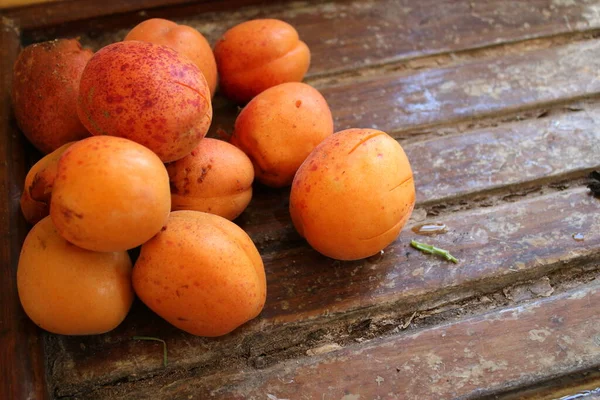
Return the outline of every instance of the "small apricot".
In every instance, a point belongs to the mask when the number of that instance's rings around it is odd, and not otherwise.
[[[342,260],[356,260],[376,254],[395,240],[412,213],[415,202],[415,190],[412,172],[409,161],[399,143],[384,132],[372,129],[348,129],[331,135],[315,148],[298,170],[291,187],[290,212],[294,226],[315,250],[331,258]]]
[[[227,334],[258,315],[264,306],[266,295],[266,277],[261,257],[249,236],[238,226],[226,219],[216,215],[195,211],[173,211],[164,229],[141,247],[141,252],[133,271],[133,285],[138,296],[149,308],[173,325],[193,335],[213,337]]]
[[[132,264],[127,252],[95,252],[79,248],[65,240],[57,231],[50,217],[46,217],[33,227],[26,237],[20,255],[17,272],[17,283],[19,299],[26,313],[33,322],[43,329],[52,333],[68,335],[87,335],[104,333],[117,327],[125,318],[131,306],[134,296],[131,280]]]
[[[252,160],[257,180],[266,185],[274,187],[281,187],[290,185],[298,168],[315,147],[323,140],[333,133],[333,119],[327,102],[317,90],[307,84],[296,82],[291,82],[272,87],[254,97],[244,108],[237,117],[231,143],[243,150]]]
[[[110,136],[95,136],[77,142],[64,152],[60,159],[51,199],[50,214],[59,233],[66,239],[80,247],[96,251],[118,251],[130,249],[140,245],[156,234],[166,223],[171,207],[168,175],[164,165],[154,153],[145,147],[127,139]]]
[[[229,143],[219,140],[205,137],[189,155],[166,166],[170,179],[172,210],[193,210],[206,212],[219,215],[230,220],[237,218],[248,205],[252,197],[252,185],[254,174],[252,163],[242,151]]]
[[[268,88],[286,82],[300,82],[308,70],[310,63],[310,51],[306,44],[300,40],[297,31],[290,25],[283,21],[275,19],[257,19],[244,22],[233,27],[224,33],[215,45],[214,52],[220,79],[220,87],[226,97],[243,104]]]

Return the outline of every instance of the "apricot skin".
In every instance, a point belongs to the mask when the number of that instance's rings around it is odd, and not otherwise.
[[[79,141],[66,150],[59,161],[58,168],[51,199],[50,215],[59,232],[69,241],[85,249],[97,251],[120,251],[137,247],[149,239],[163,227],[167,220],[170,210],[170,195],[168,174],[164,165],[156,155],[145,147],[127,139],[109,136],[96,136]]]
[[[127,35],[124,40],[133,40],[144,41],[168,46],[186,56],[195,63],[204,75],[207,81],[211,95],[214,95],[217,83],[217,70],[216,63],[213,52],[206,38],[197,30],[189,26],[176,24],[175,22],[159,18],[153,18],[142,22],[133,28]]]
[[[43,157],[35,164],[31,168],[26,177],[23,190],[20,201],[21,210],[25,218],[30,224],[34,225],[49,214],[49,208],[51,196],[59,160],[62,155],[74,142],[69,142]]]
[[[252,184],[254,177],[254,170],[251,162],[243,152],[231,144],[217,139],[205,138],[199,144],[188,156],[167,165],[170,181],[172,210],[195,210],[219,215],[230,220],[237,218],[249,204],[252,197]]]
[[[212,337],[225,335],[258,315],[264,306],[266,295],[266,279],[261,257],[248,235],[234,223],[216,215],[195,211],[173,211],[164,230],[142,246],[140,256],[136,262],[133,273],[133,283],[136,294],[151,309],[174,326],[194,335]]]
[[[58,233],[50,218],[46,217],[33,227],[25,239],[21,252],[17,272],[17,284],[20,301],[27,315],[41,328],[53,333],[68,335],[82,335],[99,334],[112,330],[122,322],[130,309],[134,296],[131,280],[132,264],[127,252],[93,252],[79,248],[63,239]]]
[[[76,39],[58,39],[52,41],[34,44],[23,49],[14,65],[12,92],[11,92],[14,114],[20,129],[30,142],[44,154],[48,154],[68,142],[75,141],[91,135],[79,120],[76,109],[80,80],[84,68],[94,53],[82,47]]]
[[[141,41],[126,41],[112,44],[100,49],[91,59],[82,74],[77,110],[81,121],[93,135],[107,135],[127,138],[147,147],[157,154],[163,162],[170,162],[188,155],[206,134],[212,119],[212,107],[209,89],[205,77],[193,62],[169,47]]]
[[[304,83],[290,82],[270,88],[259,94],[247,104],[237,117],[231,143],[243,150],[253,162],[256,179],[267,186],[282,187],[290,185],[298,168],[310,153],[320,142],[333,133],[333,119],[327,102],[317,90]]]
[[[287,82],[300,82],[308,70],[310,63],[310,51],[306,44],[300,40],[297,31],[290,25],[283,21],[274,19],[257,19],[238,24],[227,31],[215,45],[214,52],[217,63],[220,81],[220,87],[225,96],[239,103],[245,103],[258,94],[270,87]]]
[[[290,199],[290,211],[293,223],[297,230],[315,250],[329,257],[341,260],[356,260],[374,255],[394,241],[412,213],[415,202],[415,191],[412,171],[408,160],[400,144],[384,132],[371,129],[349,129],[334,134],[327,138],[312,152],[299,169],[292,184]]]

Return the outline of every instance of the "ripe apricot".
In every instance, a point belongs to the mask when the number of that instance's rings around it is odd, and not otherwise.
[[[290,185],[298,168],[310,153],[320,142],[333,133],[333,119],[327,102],[317,90],[304,83],[292,82],[272,87],[259,94],[248,103],[237,117],[231,143],[243,150],[252,160],[257,180],[266,185],[274,187],[281,187]]]
[[[198,30],[186,25],[179,25],[172,21],[160,18],[154,18],[143,21],[133,28],[127,35],[124,40],[133,40],[144,41],[168,46],[172,48],[191,59],[198,67],[204,75],[207,81],[211,95],[214,95],[217,82],[217,68],[215,58],[209,43],[206,39]]]
[[[46,217],[33,227],[26,237],[20,255],[17,272],[17,283],[19,298],[26,313],[32,321],[43,329],[56,334],[73,335],[99,334],[112,330],[120,324],[128,313],[134,297],[131,281],[132,264],[127,252],[95,252],[82,249],[68,242],[59,235],[50,217]]]
[[[197,211],[173,211],[164,229],[141,247],[141,252],[133,271],[133,283],[135,291],[141,300],[156,313],[173,325],[193,335],[214,337],[227,334],[246,322],[256,317],[262,310],[266,297],[266,279],[261,257],[248,235],[235,224],[219,216]]]
[[[293,223],[297,230],[315,250],[329,257],[342,260],[361,259],[375,254],[394,241],[412,213],[415,201],[415,192],[413,176],[409,161],[399,143],[384,132],[371,129],[349,129],[331,135],[315,148],[298,170],[291,187],[290,210]]]
[[[189,155],[166,166],[170,179],[172,210],[193,210],[211,213],[232,220],[241,214],[248,205],[252,197],[252,184],[254,177],[254,170],[251,162],[243,152],[231,144],[217,139],[205,138],[198,145]]]
[[[43,157],[30,169],[26,177],[22,194],[20,201],[21,210],[26,220],[33,225],[49,214],[50,200],[57,171],[58,162],[62,154],[75,142],[69,142]]]
[[[298,82],[302,80],[310,65],[310,51],[306,44],[300,40],[297,31],[290,25],[283,21],[275,19],[257,19],[238,24],[225,32],[215,45],[214,52],[220,79],[220,88],[227,97],[239,103],[245,103],[261,92],[270,87],[287,82]]]
[[[82,47],[76,39],[58,39],[52,41],[34,44],[23,49],[14,65],[12,87],[12,101],[16,120],[20,129],[30,142],[44,154],[49,153],[68,142],[79,140],[90,135],[79,119],[76,109],[80,79],[85,66],[94,53]]]
[[[196,65],[190,60],[169,47],[140,41],[127,41],[111,44],[101,49],[91,59],[82,74],[77,110],[82,122],[93,135],[109,135],[127,138],[143,145],[155,152],[163,162],[173,161],[188,155],[206,134],[212,118],[212,110],[210,94],[206,80]]]
[[[119,251],[133,248],[142,244],[156,234],[166,223],[170,210],[170,196],[168,175],[166,169],[158,157],[146,147],[126,139],[109,136],[96,136],[79,141],[66,150],[60,159],[51,199],[50,215],[60,234],[71,242],[85,249],[99,251]]]

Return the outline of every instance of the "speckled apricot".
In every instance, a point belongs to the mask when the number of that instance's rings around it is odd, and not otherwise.
[[[160,18],[153,18],[144,21],[133,28],[126,36],[124,40],[134,40],[145,41],[165,45],[172,48],[191,59],[199,68],[206,78],[211,94],[214,95],[217,82],[217,67],[213,52],[206,38],[197,30],[192,27],[185,25],[179,25],[172,21]]]
[[[40,220],[49,214],[50,201],[58,166],[58,162],[62,155],[74,142],[69,142],[43,157],[30,169],[26,177],[22,194],[20,201],[21,210],[26,220],[31,224],[35,224]]]
[[[17,271],[17,283],[19,298],[27,315],[41,328],[53,333],[68,335],[87,335],[104,333],[117,327],[127,315],[134,297],[131,280],[132,264],[127,252],[95,252],[82,249],[70,243],[59,235],[50,217],[46,217],[33,227],[25,239],[20,256]]]
[[[227,334],[258,315],[264,306],[266,295],[266,280],[262,259],[252,241],[242,229],[226,219],[216,215],[195,211],[173,211],[165,228],[158,234],[142,246],[140,255],[133,269],[133,285],[138,297],[152,310],[176,327],[194,335],[214,337]]]
[[[412,213],[415,202],[415,190],[412,172],[409,161],[399,143],[384,132],[371,129],[349,129],[332,134],[316,147],[298,170],[291,187],[290,210],[293,223],[297,230],[315,250],[329,257],[342,260],[354,260],[374,255],[394,241]]]
[[[212,118],[212,109],[209,89],[205,78],[196,65],[190,60],[169,47],[141,41],[126,41],[108,45],[97,52],[83,71],[77,108],[82,123],[95,135],[108,135],[126,138],[146,146],[158,155],[163,162],[174,161],[187,155],[206,134]]]
[[[252,185],[254,177],[254,170],[250,159],[239,149],[229,143],[217,139],[205,138],[199,144],[190,154],[183,158],[167,165],[167,170],[169,174],[172,197],[172,210],[193,210],[211,213],[232,220],[239,216],[248,205],[252,197]]]
[[[44,154],[51,152],[68,142],[91,136],[79,120],[76,109],[80,79],[85,66],[92,56],[94,52],[83,48],[76,39],[58,39],[52,41],[34,44],[23,49],[14,65],[12,87],[12,101],[16,120],[20,129],[30,142]]]
[[[310,51],[306,44],[299,39],[298,32],[289,24],[283,21],[275,19],[257,19],[244,22],[229,29],[216,43],[214,50],[220,81],[220,88],[227,97],[239,103],[244,103],[268,88],[286,82],[298,82],[302,80],[310,65]]]

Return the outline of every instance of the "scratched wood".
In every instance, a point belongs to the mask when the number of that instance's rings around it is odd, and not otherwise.
[[[171,368],[201,366],[217,363],[225,351],[232,359],[241,355],[233,350],[245,351],[243,343],[257,336],[250,353],[258,356],[268,345],[274,332],[290,323],[309,320],[316,325],[318,319],[362,309],[392,308],[410,312],[428,299],[439,298],[452,292],[473,290],[484,291],[508,285],[516,279],[525,279],[546,274],[566,264],[589,262],[600,259],[600,202],[588,195],[586,190],[579,188],[516,203],[452,214],[434,220],[447,224],[449,232],[429,241],[449,250],[462,261],[457,265],[423,255],[407,245],[416,235],[406,228],[398,240],[387,249],[385,255],[378,261],[337,262],[320,255],[301,243],[294,247],[286,246],[273,253],[263,255],[268,281],[268,300],[261,316],[233,334],[219,339],[197,338],[182,334],[148,312],[134,313],[114,332],[98,337],[76,338],[58,337],[52,371],[53,379],[65,394],[97,382],[105,382],[136,374],[142,375],[161,370],[161,356],[157,348],[134,343],[130,338],[135,335],[159,335],[168,342],[171,355]],[[585,241],[577,242],[571,236],[576,233],[584,233]],[[306,336],[312,331],[306,328]]]
[[[135,393],[140,399],[150,395],[155,399],[183,398],[218,399],[349,399],[400,398],[409,400],[458,398],[473,399],[508,388],[528,385],[538,380],[547,379],[597,366],[600,359],[600,322],[596,305],[600,300],[600,287],[596,285],[550,298],[501,310],[405,335],[378,340],[362,345],[354,345],[323,355],[283,363],[263,371],[223,372],[210,379],[203,380],[192,377],[162,388],[155,387],[143,388]],[[95,398],[129,398],[125,397],[112,397],[109,390],[93,394]]]

